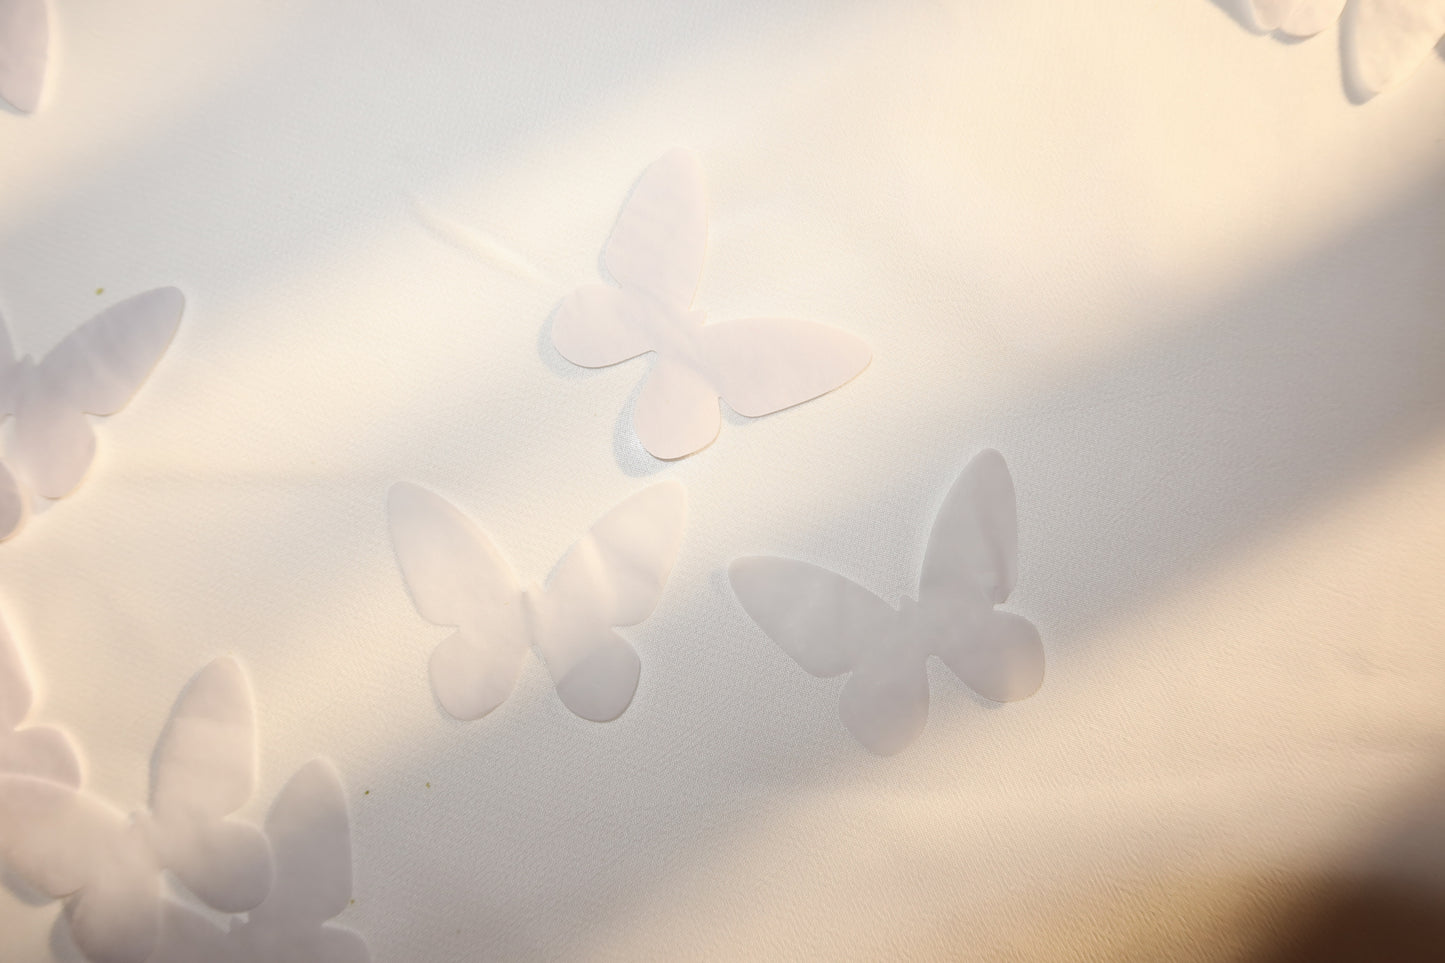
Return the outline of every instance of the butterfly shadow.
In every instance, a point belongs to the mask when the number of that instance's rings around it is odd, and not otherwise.
[[[667,462],[656,458],[645,449],[638,437],[634,425],[634,418],[637,402],[647,381],[646,374],[633,387],[614,422],[612,440],[614,458],[619,468],[630,477],[642,478],[656,475],[667,467]]]
[[[556,317],[563,303],[559,300],[538,330],[536,346],[538,357],[553,374],[572,380],[577,380],[592,376],[592,370],[573,364],[562,356],[555,347],[552,336]]]
[[[62,909],[57,914],[51,929],[48,943],[52,958],[52,963],[90,963],[75,943],[72,935],[68,914]]]

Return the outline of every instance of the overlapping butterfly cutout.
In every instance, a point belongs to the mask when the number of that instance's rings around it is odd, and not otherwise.
[[[267,821],[266,832],[233,816],[253,795],[256,779],[256,743],[253,699],[248,681],[236,660],[221,657],[205,667],[181,693],[153,754],[149,803],[129,816],[80,785],[78,763],[57,767],[66,757],[52,748],[36,766],[34,751],[20,756],[28,764],[0,770],[0,862],[35,891],[63,902],[71,939],[90,963],[142,963],[154,959],[240,963],[285,960],[366,963],[370,952],[357,934],[325,924],[350,901],[350,843],[344,796],[334,770],[319,761],[301,770],[284,789]],[[190,914],[165,896],[164,874],[168,872],[202,903],[222,913],[251,913],[247,920],[207,942]],[[0,659],[0,690],[8,697],[20,691],[13,660]],[[34,739],[44,729],[21,729],[14,735]],[[7,697],[6,720],[17,716]]]

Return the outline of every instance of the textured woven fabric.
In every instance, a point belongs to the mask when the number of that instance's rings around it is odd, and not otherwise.
[[[261,739],[257,821],[290,774],[317,754],[336,761],[352,803],[356,901],[338,921],[366,934],[378,960],[910,958],[1058,960],[1319,960],[1349,920],[1415,938],[1445,897],[1445,68],[1436,55],[1401,87],[1360,106],[1342,90],[1336,31],[1296,45],[1254,35],[1210,0],[1062,4],[1054,0],[476,2],[52,0],[51,75],[35,115],[0,114],[0,306],[18,346],[40,353],[108,303],[165,284],[188,296],[177,339],[131,406],[99,424],[100,454],[87,482],[0,549],[0,607],[41,682],[33,722],[64,725],[86,753],[88,786],[127,809],[144,802],[148,756],[176,691],[214,655],[233,653],[252,677]],[[608,506],[663,477],[689,487],[688,533],[659,609],[627,634],[643,658],[636,701],[616,723],[589,724],[568,712],[533,659],[504,707],[466,725],[441,712],[427,682],[427,656],[447,632],[418,618],[391,554],[384,498],[398,479],[439,491],[487,528],[521,571],[543,573]],[[838,722],[838,685],[804,673],[746,617],[727,584],[726,564],[743,553],[808,559],[894,600],[913,589],[937,505],[971,454],[988,446],[1007,457],[1018,493],[1021,577],[1010,605],[1041,627],[1048,667],[1038,695],[1002,708],[982,701],[934,663],[930,723],[914,745],[890,760],[867,755]],[[728,414],[716,444],[676,464],[651,461],[631,435],[629,411],[647,360],[589,372],[564,362],[548,338],[547,316],[573,287],[597,280],[599,252],[632,182],[673,144],[699,150],[710,188],[710,239],[698,304],[712,317],[793,316],[831,323],[868,341],[875,360],[856,381],[810,404],[756,421]],[[47,961],[57,909],[0,890],[0,959]]]

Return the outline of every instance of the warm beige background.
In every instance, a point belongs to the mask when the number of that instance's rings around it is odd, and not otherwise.
[[[234,652],[250,669],[262,718],[260,815],[290,772],[316,753],[335,759],[353,795],[357,902],[342,920],[369,935],[379,961],[565,958],[1321,959],[1304,946],[1354,914],[1392,925],[1441,914],[1445,876],[1445,62],[1435,56],[1402,88],[1358,106],[1342,90],[1336,32],[1293,46],[1251,34],[1210,0],[673,3],[54,0],[54,74],[38,115],[0,114],[0,305],[21,347],[42,351],[106,303],[157,284],[179,283],[191,300],[178,340],[132,408],[100,427],[102,455],[86,486],[0,550],[0,604],[45,684],[36,718],[65,724],[86,749],[90,787],[129,807],[143,800],[149,751],[179,688],[213,654]],[[458,725],[433,704],[424,661],[443,631],[417,618],[391,559],[383,509],[386,487],[404,477],[444,491],[483,522],[523,572],[539,576],[607,506],[658,477],[680,478],[691,491],[690,533],[661,609],[631,636],[645,660],[636,703],[616,724],[589,725],[564,710],[534,662],[511,701],[486,721]],[[1013,604],[1043,627],[1050,674],[1032,701],[994,708],[935,666],[930,726],[910,751],[887,761],[865,754],[836,721],[837,684],[808,677],[748,621],[726,588],[725,563],[742,552],[791,554],[839,569],[893,600],[912,587],[933,513],[957,470],[983,445],[1005,452],[1019,488],[1023,576]],[[730,417],[713,448],[674,466],[647,460],[620,419],[647,363],[584,373],[553,353],[543,325],[557,300],[596,275],[600,246],[634,177],[672,143],[699,149],[712,187],[712,244],[699,302],[717,317],[788,313],[845,326],[875,347],[873,367],[835,396],[756,423]],[[0,890],[0,958],[46,961],[55,905],[28,906]]]

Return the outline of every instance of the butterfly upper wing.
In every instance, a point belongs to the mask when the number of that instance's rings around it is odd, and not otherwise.
[[[755,556],[735,559],[729,567],[729,580],[741,604],[758,626],[809,673],[819,677],[832,677],[856,668],[868,650],[892,633],[897,612],[879,597],[842,576],[809,563],[777,557]]]
[[[430,670],[434,689],[445,710],[459,719],[476,719],[500,705],[512,691],[530,642],[520,588],[514,572],[483,531],[445,499],[408,482],[393,485],[388,500],[390,530],[399,565],[419,613],[434,624],[460,627],[460,631],[445,640],[433,654]]]
[[[999,452],[985,449],[969,462],[946,496],[933,527],[920,576],[920,609],[932,648],[964,682],[980,694],[997,701],[1010,701],[1031,695],[1043,681],[1044,654],[1037,630],[1023,617],[993,611],[993,606],[1006,600],[1016,584],[1018,559],[1016,497],[1009,470]]]
[[[80,763],[69,738],[60,730],[44,726],[18,729],[31,707],[33,695],[29,678],[19,652],[5,624],[0,620],[0,772],[28,774],[52,780],[76,788],[80,783]]]
[[[707,202],[702,168],[696,152],[676,147],[652,163],[641,176],[625,202],[602,254],[607,271],[626,289],[641,291],[662,304],[684,310],[690,307],[702,274],[707,238]]]
[[[1356,0],[1350,6],[1344,25],[1344,48],[1346,67],[1353,83],[1367,94],[1376,94],[1386,89],[1417,67],[1445,35],[1445,0]]]
[[[184,297],[176,288],[160,288],[137,295],[108,308],[63,339],[27,376],[17,406],[13,456],[40,494],[52,499],[68,495],[83,478],[95,454],[95,437],[83,414],[111,415],[128,403],[171,342],[184,308]]]
[[[238,662],[220,657],[209,664],[192,680],[178,700],[154,755],[150,814],[152,843],[160,860],[208,905],[225,912],[241,912],[252,909],[264,899],[273,880],[270,848],[259,828],[227,818],[247,803],[254,792],[256,776],[255,716],[251,688]]]
[[[743,319],[703,325],[700,336],[704,355],[714,373],[716,390],[729,405],[744,416],[757,417],[805,402],[840,387],[860,373],[871,361],[871,351],[860,339],[842,330],[814,322],[790,319]]]
[[[622,288],[594,284],[578,288],[562,302],[552,322],[552,340],[560,353],[575,364],[592,368],[614,364],[656,348],[649,330],[669,315],[683,315],[692,302],[702,271],[707,229],[706,198],[700,163],[693,152],[674,148],[648,167],[624,204],[603,252],[603,263]]]
[[[315,928],[346,910],[352,895],[352,867],[350,825],[345,791],[335,766],[326,760],[316,758],[297,771],[278,794],[265,821],[265,830],[274,851],[276,872],[275,884],[267,899],[250,914],[254,924],[272,920],[276,925],[307,924]]]
[[[636,688],[641,666],[636,651],[611,628],[634,625],[646,619],[656,607],[679,551],[686,518],[686,490],[677,482],[662,482],[645,488],[613,508],[576,543],[558,565],[540,603],[537,643],[562,700],[575,714],[594,721],[611,721],[628,707]]]
[[[38,105],[43,87],[48,51],[49,28],[45,0],[0,0],[0,97],[22,112],[33,112]]]
[[[1017,530],[1015,490],[1006,463],[998,452],[990,449],[978,453],[963,470],[947,494],[934,523],[924,559],[920,581],[920,603],[926,607],[958,600],[971,602],[980,592],[990,605],[1005,602],[1017,580]]]

